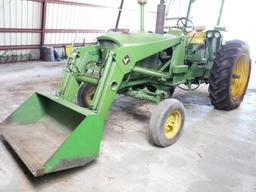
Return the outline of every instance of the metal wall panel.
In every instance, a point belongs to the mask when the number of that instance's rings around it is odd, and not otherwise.
[[[96,37],[104,33],[102,32],[115,27],[120,6],[121,0],[113,0],[109,1],[103,0],[50,0],[47,2],[45,26],[44,28],[42,24],[42,19],[43,1],[23,0],[0,0],[0,26],[2,33],[0,30],[0,50],[8,46],[12,47],[12,49],[24,48],[27,53],[30,47],[37,48],[41,45],[60,46],[64,44],[69,44],[74,42],[79,44],[84,43],[91,43],[96,41]],[[136,0],[125,0],[119,23],[119,28],[127,28],[133,31],[138,31],[139,29],[140,16],[139,11],[140,10]],[[157,6],[160,0],[153,1],[149,1],[145,7],[145,31],[155,31],[156,14]],[[188,0],[170,0],[174,2],[170,14],[176,15],[176,12],[181,13],[181,2],[186,4]],[[12,32],[3,31],[3,29],[12,29]],[[180,9],[175,8],[178,4]],[[15,52],[15,49],[10,52]],[[38,52],[34,51],[33,54]],[[44,37],[42,41],[41,37]]]
[[[38,33],[0,33],[0,46],[7,45],[37,45],[39,44],[40,34]]]
[[[7,61],[11,62],[17,60],[32,59],[36,59],[40,56],[37,50],[28,50],[30,49],[22,50],[7,50],[9,48],[17,46],[21,47],[24,45],[38,45],[40,42],[40,33],[31,33],[21,32],[19,31],[30,29],[39,29],[41,25],[41,2],[36,2],[24,0],[0,0],[0,28],[8,30],[17,30],[17,32],[14,31],[10,32],[0,32],[0,43],[1,49],[7,49],[3,51],[0,51],[0,62]]]
[[[70,0],[68,1],[75,2],[83,3],[92,4],[105,6],[114,7],[118,8],[120,4],[120,0],[110,0],[112,1],[108,0]],[[127,0],[130,1],[132,0]]]
[[[0,7],[0,28],[40,28],[41,20],[40,21],[41,4],[40,2],[36,2],[24,0],[1,0]]]
[[[115,0],[117,8],[89,7],[83,6],[59,4],[49,3],[47,8],[47,12],[46,29],[76,29],[103,30],[107,30],[115,27],[116,20],[118,12],[118,5],[120,1]],[[95,42],[96,38],[95,37],[99,34],[95,32],[96,33],[78,33],[76,36],[75,33],[63,33],[65,34],[59,33],[58,34],[52,33],[47,33],[45,39],[45,43],[48,44],[73,43],[75,36],[77,37],[75,42],[80,43],[84,42],[87,43]],[[75,2],[87,3],[91,3],[95,4],[105,2],[105,1],[80,1]],[[102,4],[105,5],[106,3]]]

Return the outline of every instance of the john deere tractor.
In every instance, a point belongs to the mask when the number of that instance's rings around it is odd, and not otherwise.
[[[209,93],[211,102],[216,109],[231,110],[238,107],[242,101],[246,91],[250,75],[251,63],[248,46],[245,42],[238,40],[228,41],[224,44],[220,26],[212,30],[206,30],[202,27],[194,27],[190,17],[190,10],[194,1],[190,1],[187,17],[178,19],[176,26],[164,32],[165,10],[165,4],[162,0],[158,6],[156,32],[152,33],[144,32],[144,7],[147,2],[146,0],[137,0],[141,8],[141,24],[139,32],[132,33],[127,30],[115,29],[104,35],[98,37],[96,44],[75,48],[66,63],[63,76],[55,95],[51,95],[44,93],[35,93],[0,125],[4,128],[3,136],[35,176],[39,176],[52,172],[84,165],[98,156],[103,129],[104,122],[115,96],[119,94],[152,102],[157,104],[149,123],[149,132],[152,143],[161,147],[166,147],[176,142],[181,134],[185,118],[184,106],[178,100],[171,98],[176,86],[184,84],[191,90],[193,84],[199,85],[203,83],[209,84]],[[222,0],[221,11],[223,6],[224,0]]]

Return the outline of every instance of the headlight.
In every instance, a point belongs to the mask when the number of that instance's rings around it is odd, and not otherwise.
[[[215,32],[214,35],[215,38],[218,38],[222,35],[218,32]]]
[[[213,38],[213,32],[208,32],[207,34],[207,38]]]

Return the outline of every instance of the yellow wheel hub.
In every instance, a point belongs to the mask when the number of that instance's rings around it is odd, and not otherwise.
[[[234,100],[235,99],[239,99],[243,94],[247,84],[249,73],[249,60],[247,56],[245,55],[244,55],[240,57],[234,65],[233,67],[232,74],[231,85],[230,89],[230,93]]]
[[[85,103],[90,104],[88,105],[92,106],[93,100],[93,99],[96,89],[93,87],[87,91],[85,97]]]
[[[171,139],[175,137],[176,136],[178,132],[181,127],[182,117],[181,113],[179,111],[175,111],[175,112],[170,113],[164,125],[164,130],[165,136],[167,139]]]

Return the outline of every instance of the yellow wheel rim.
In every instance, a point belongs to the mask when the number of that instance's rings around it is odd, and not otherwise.
[[[247,85],[248,78],[249,74],[249,58],[245,55],[243,55],[237,60],[233,67],[231,81],[230,94],[232,97],[232,98],[237,100],[238,99],[242,96]]]
[[[87,91],[85,97],[85,103],[86,103],[91,106],[92,106],[93,100],[93,99],[96,89],[93,87]]]
[[[171,113],[170,113],[164,125],[164,130],[165,136],[167,139],[171,139],[175,137],[177,134],[181,126],[182,118],[182,116],[180,112],[179,111],[175,111]]]

